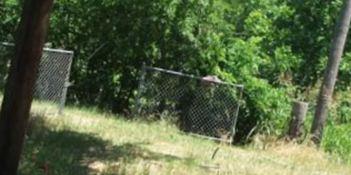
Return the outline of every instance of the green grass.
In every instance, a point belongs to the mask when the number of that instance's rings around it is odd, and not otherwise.
[[[64,116],[42,115],[32,117],[28,130],[28,135],[20,167],[21,174],[35,175],[39,174],[62,175],[105,174],[224,174],[343,174],[351,174],[351,168],[347,165],[340,162],[337,158],[305,145],[288,144],[280,142],[270,141],[266,138],[256,137],[253,145],[245,147],[236,147],[228,146],[186,135],[181,133],[173,126],[164,121],[155,122],[137,121],[128,121],[112,115],[104,114],[88,109],[68,108]],[[214,159],[210,159],[218,147],[220,148]]]
[[[339,156],[344,160],[351,164],[351,124],[342,124],[340,125],[329,125],[326,129],[324,138],[323,143],[323,148],[329,152],[331,152],[331,153]]]

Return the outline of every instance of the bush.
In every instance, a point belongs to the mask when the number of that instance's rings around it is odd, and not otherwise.
[[[342,157],[345,162],[351,163],[351,139],[350,141],[351,135],[351,124],[336,125],[335,123],[329,123],[325,130],[324,135],[325,133],[323,140],[322,145],[325,150]]]

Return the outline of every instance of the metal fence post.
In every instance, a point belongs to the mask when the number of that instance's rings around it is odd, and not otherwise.
[[[135,115],[140,115],[141,113],[141,97],[143,92],[145,80],[146,72],[146,66],[144,62],[142,65],[142,68],[140,74],[139,86],[138,89],[136,102],[135,111]]]
[[[71,83],[70,82],[66,82],[63,89],[62,94],[60,101],[58,113],[58,115],[63,115],[63,109],[64,109],[67,97],[67,93],[68,89],[71,85]]]
[[[72,84],[69,81],[70,75],[73,59],[72,59],[74,55],[73,51],[71,54],[71,60],[70,58],[69,63],[67,69],[67,74],[65,78],[65,81],[61,97],[59,106],[58,115],[63,115],[63,111],[66,101],[67,97],[67,93],[68,89]]]
[[[239,100],[236,106],[235,113],[234,117],[235,116],[232,127],[232,134],[230,142],[232,144],[234,144],[234,138],[236,134],[236,125],[238,120],[240,107],[240,102]],[[242,99],[243,92],[244,90],[244,86],[240,86],[242,87],[237,87],[237,88],[239,91],[239,99]]]
[[[35,112],[44,112],[48,111],[52,114],[57,115],[61,115],[65,104],[67,92],[67,88],[69,87],[69,77],[74,53],[71,51],[63,50],[59,49],[43,48],[43,53],[41,61],[39,67],[38,74],[35,86],[33,93],[34,100],[40,102],[40,105],[36,106],[40,111]],[[3,52],[0,55],[0,59],[6,60],[11,58],[5,55],[13,53],[14,44],[10,43],[2,42],[0,46]],[[7,75],[7,72],[2,72],[0,76],[1,77],[0,84],[3,85]],[[51,107],[55,107],[55,110],[47,110]]]

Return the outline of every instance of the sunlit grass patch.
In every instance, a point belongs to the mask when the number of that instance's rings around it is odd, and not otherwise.
[[[42,174],[46,171],[52,174],[72,174],[76,175],[83,174],[211,174],[318,174],[322,173],[329,174],[351,174],[350,168],[346,165],[331,159],[329,155],[310,147],[291,144],[273,144],[263,149],[255,147],[234,147],[221,144],[180,133],[176,127],[165,121],[156,121],[128,120],[106,113],[101,113],[93,109],[82,109],[70,107],[65,109],[65,114],[61,116],[56,115],[50,116],[34,116],[30,124],[28,136],[20,169],[22,174]],[[214,155],[215,150],[219,151]]]
[[[351,124],[343,124],[339,125],[330,125],[326,127],[325,135],[324,138],[323,143],[323,147],[325,150],[341,157],[341,161],[347,161],[350,165],[351,163]]]

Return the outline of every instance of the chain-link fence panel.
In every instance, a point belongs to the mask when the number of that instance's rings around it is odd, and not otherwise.
[[[41,60],[39,67],[37,79],[34,90],[33,94],[34,100],[32,107],[32,111],[43,113],[62,113],[66,100],[67,90],[70,84],[69,81],[70,71],[73,58],[73,52],[64,50],[44,48]],[[9,69],[10,65],[10,61],[14,56],[14,48],[13,44],[5,43],[0,43],[0,89],[1,93],[3,93],[8,74]]]
[[[235,128],[243,89],[243,85],[238,85],[222,82],[217,79],[208,79],[185,74],[179,72],[144,66],[140,80],[139,88],[136,103],[136,110],[139,115],[147,117],[157,117],[155,118],[166,117],[175,121],[180,130],[206,138],[228,142],[232,142],[235,132]]]

